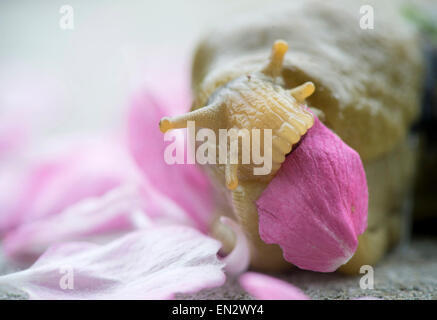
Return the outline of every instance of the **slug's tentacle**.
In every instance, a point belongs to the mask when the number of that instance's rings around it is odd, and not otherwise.
[[[269,63],[262,71],[264,74],[273,78],[280,76],[282,71],[283,60],[285,55],[288,50],[288,45],[285,41],[281,40],[276,40],[272,48],[272,51]]]
[[[258,71],[238,77],[217,88],[209,98],[208,105],[194,110],[183,115],[170,118],[164,117],[160,122],[160,131],[165,132],[172,129],[187,128],[187,121],[194,121],[196,128],[209,128],[217,131],[221,129],[236,129],[242,137],[249,133],[250,137],[242,140],[241,144],[237,141],[239,154],[244,152],[253,156],[249,162],[235,163],[228,158],[226,163],[219,168],[224,175],[226,187],[230,190],[235,190],[238,186],[240,181],[255,180],[269,181],[275,174],[285,160],[286,155],[290,153],[293,147],[314,124],[314,117],[304,104],[306,98],[314,92],[316,86],[310,81],[290,90],[283,88],[281,79],[284,57],[288,49],[287,42],[278,39],[273,45],[269,61],[266,66]],[[271,162],[271,171],[263,177],[254,175],[254,168],[262,166],[261,153],[265,161]],[[271,136],[271,147],[264,141]],[[250,146],[244,145],[243,140],[250,141]],[[229,153],[232,142],[228,142],[227,151]],[[254,154],[259,154],[256,160],[252,159]],[[257,139],[253,136],[257,129]],[[238,161],[242,160],[242,157],[238,156]]]
[[[307,82],[297,87],[292,89],[289,91],[292,96],[300,103],[304,102],[306,98],[307,98],[313,94],[315,90],[315,85],[311,82]]]
[[[172,129],[187,128],[187,121],[195,121],[195,125],[199,127],[216,129],[220,128],[220,114],[222,111],[221,104],[212,104],[207,106],[206,106],[179,116],[171,117],[166,117],[162,118],[159,124],[160,130],[164,133]]]
[[[232,164],[228,163],[225,167],[225,177],[226,185],[229,190],[234,190],[237,188],[238,184],[238,174],[237,176],[238,170],[238,164]]]

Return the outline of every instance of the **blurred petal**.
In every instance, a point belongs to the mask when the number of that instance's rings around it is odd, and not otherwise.
[[[2,120],[0,123],[0,161],[3,161],[7,158],[13,154],[24,145],[28,138],[28,131],[26,125],[22,123],[16,122],[9,120]]]
[[[315,123],[293,152],[288,156],[275,177],[257,201],[259,219],[260,237],[267,243],[280,245],[286,260],[300,268],[322,272],[332,272],[345,263],[353,256],[358,244],[358,235],[363,233],[367,225],[368,193],[365,173],[359,155],[316,118]]]
[[[19,152],[24,152],[29,143],[37,141],[56,127],[60,126],[60,122],[68,116],[62,101],[65,96],[65,87],[47,68],[39,67],[20,61],[4,63],[0,62],[0,160],[16,155]]]
[[[1,174],[4,178],[0,183],[0,233],[10,230],[24,223],[31,222],[60,212],[69,206],[87,197],[100,196],[112,189],[122,184],[137,181],[140,177],[126,151],[114,141],[108,142],[103,138],[76,141],[72,143],[59,139],[58,144],[63,144],[61,151],[52,146],[46,147],[50,154],[39,155],[31,158],[27,163],[0,167]],[[40,153],[44,153],[41,148]]]
[[[248,272],[239,277],[240,285],[253,297],[260,300],[310,300],[310,297],[305,294],[298,288],[289,283],[263,274],[252,272]],[[382,300],[382,299],[370,296],[363,296],[363,297],[352,299],[350,300]]]
[[[100,197],[85,199],[70,207],[58,214],[21,225],[18,228],[7,233],[3,240],[3,248],[7,257],[22,264],[34,261],[40,255],[51,245],[64,241],[79,240],[83,240],[89,237],[94,237],[133,229],[130,215],[137,211],[141,211],[142,207],[141,198],[137,189],[132,186],[128,186],[115,189]]]
[[[45,218],[23,224],[6,234],[3,240],[3,248],[7,257],[16,263],[25,264],[32,262],[50,246],[57,243],[68,241],[101,241],[135,229],[147,227],[154,223],[167,224],[182,224],[193,227],[193,222],[187,213],[165,196],[161,194],[145,182],[140,185],[124,185],[114,189],[99,197],[87,198],[67,208],[58,214],[45,217]]]
[[[154,227],[129,234],[105,245],[99,245],[87,243],[67,243],[54,246],[47,250],[33,266],[26,270],[0,277],[0,286],[14,287],[27,293],[31,299],[170,299],[177,293],[193,293],[199,290],[222,285],[225,279],[221,263],[216,256],[220,246],[218,242],[189,227],[171,226],[169,227]]]
[[[165,148],[168,143],[164,143],[164,136],[160,131],[158,125],[159,121],[163,116],[173,112],[166,110],[166,106],[162,104],[159,100],[148,93],[141,93],[134,98],[129,115],[129,146],[135,160],[145,176],[155,188],[171,199],[189,213],[199,229],[206,231],[208,222],[212,214],[212,198],[210,185],[206,177],[196,165],[184,164],[169,165],[164,160],[164,152]],[[179,104],[188,108],[190,101],[183,97],[173,96],[173,92],[170,96],[174,98]],[[178,143],[184,140],[179,138]],[[183,135],[182,131],[177,133]]]
[[[225,264],[225,270],[228,274],[236,276],[244,272],[248,269],[250,262],[250,254],[249,245],[244,233],[238,223],[228,217],[222,216],[220,219],[220,221],[231,229],[235,233],[236,243],[234,249],[222,260]]]
[[[261,300],[309,300],[310,298],[306,295],[298,288],[288,283],[269,276],[257,273],[252,272],[248,272],[241,276],[239,280],[242,287],[251,295],[255,298]]]

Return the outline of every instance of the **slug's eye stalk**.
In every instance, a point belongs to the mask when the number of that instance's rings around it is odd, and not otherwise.
[[[240,76],[215,89],[214,93],[209,95],[209,104],[182,115],[162,118],[159,124],[160,129],[163,133],[173,129],[186,128],[189,121],[193,121],[196,128],[208,128],[216,131],[222,129],[235,129],[241,137],[241,145],[239,140],[234,144],[228,131],[227,154],[229,155],[233,145],[238,145],[237,159],[242,163],[235,163],[229,156],[226,163],[220,163],[219,171],[224,174],[226,187],[230,190],[236,190],[241,181],[256,180],[269,181],[275,174],[293,147],[312,126],[314,122],[313,115],[302,102],[314,92],[316,86],[310,81],[290,90],[284,89],[281,83],[274,80],[282,75],[284,56],[288,49],[287,42],[278,39],[273,45],[270,59],[262,70]],[[254,152],[262,153],[264,161],[262,169],[269,168],[263,175],[255,174],[255,170],[260,168],[259,160],[249,159],[244,161],[242,157],[243,150],[253,158]],[[262,133],[258,138],[258,143],[251,134],[253,128]],[[271,136],[271,143],[264,140]],[[268,130],[268,134],[264,136],[264,130]],[[220,154],[220,147],[216,145]]]
[[[283,65],[284,56],[288,50],[288,45],[285,41],[281,40],[277,40],[273,45],[269,63],[262,71],[262,73],[273,78],[279,77],[282,71]],[[289,91],[290,94],[300,103],[304,102],[304,100],[313,94],[315,90],[315,85],[311,82],[307,82]]]
[[[288,45],[285,41],[281,40],[277,40],[273,45],[269,63],[262,71],[264,74],[273,78],[280,76],[282,71],[283,61],[285,55],[288,50]]]
[[[225,175],[226,187],[230,190],[235,190],[237,187],[239,182],[238,181],[238,164],[226,164],[225,169]]]
[[[187,128],[187,121],[195,121],[196,127],[216,129],[220,128],[220,121],[216,120],[220,118],[220,114],[223,110],[219,104],[212,104],[207,106],[206,106],[179,116],[171,117],[165,117],[160,120],[159,124],[160,130],[164,133],[172,129]]]
[[[290,90],[289,91],[290,94],[300,103],[304,102],[306,98],[307,98],[313,94],[315,90],[315,85],[311,82],[307,82],[297,87]]]

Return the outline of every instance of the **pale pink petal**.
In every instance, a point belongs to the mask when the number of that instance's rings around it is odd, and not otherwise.
[[[51,248],[29,269],[0,277],[0,286],[14,287],[27,293],[31,299],[171,299],[177,293],[193,293],[199,290],[222,285],[226,279],[222,270],[223,264],[217,259],[217,253],[220,247],[220,243],[189,227],[175,226],[149,228],[129,234],[105,245],[99,245],[87,243],[69,243],[57,245]]]
[[[249,244],[245,235],[240,226],[233,220],[227,217],[223,216],[220,219],[221,222],[227,226],[232,229],[235,234],[236,242],[234,249],[222,260],[225,264],[225,271],[229,274],[235,276],[239,275],[247,270],[249,266],[250,262],[250,253]]]
[[[134,158],[148,181],[162,193],[167,196],[189,213],[199,229],[206,231],[208,223],[211,218],[212,210],[212,199],[211,188],[207,179],[203,172],[194,164],[177,164],[169,165],[164,160],[164,151],[169,142],[164,142],[164,136],[160,131],[158,125],[161,118],[166,115],[172,114],[175,112],[166,109],[166,105],[160,102],[159,98],[154,97],[149,93],[145,92],[139,94],[134,98],[129,115],[129,145]],[[171,95],[179,104],[188,108],[190,101],[184,97],[174,96],[173,92]],[[181,143],[183,149],[183,139],[177,141]],[[176,133],[183,135],[183,131],[180,131]]]
[[[167,111],[173,114],[179,114],[187,111],[191,103],[191,85],[190,81],[191,61],[191,53],[167,42],[164,46],[159,46],[155,45],[151,46],[146,44],[142,45],[123,46],[122,50],[129,74],[130,85],[133,91],[145,92],[145,91],[153,93],[154,97],[159,98],[159,102]]]
[[[16,263],[23,265],[32,262],[50,246],[57,243],[68,241],[101,241],[135,229],[147,227],[154,223],[165,224],[181,224],[189,226],[194,225],[189,215],[178,206],[165,196],[161,194],[144,181],[141,185],[124,185],[111,190],[102,196],[84,199],[57,214],[23,224],[6,234],[2,242],[4,251],[7,257]]]
[[[309,300],[310,298],[306,295],[298,288],[288,283],[266,275],[258,273],[252,272],[247,272],[240,277],[239,281],[242,287],[252,296],[257,299],[262,300]]]
[[[298,288],[289,283],[263,274],[252,272],[247,272],[239,278],[240,285],[253,297],[260,300],[309,300],[311,299]],[[383,300],[379,298],[371,296],[363,296],[363,297],[352,299],[353,300]]]
[[[152,186],[148,180],[144,180],[141,185],[141,195],[144,205],[144,209],[148,218],[161,223],[180,224],[193,227],[197,227],[198,223],[192,219],[192,214],[184,210],[180,205],[164,194],[159,191],[153,184]]]
[[[280,245],[286,260],[302,269],[324,272],[334,271],[349,260],[355,252],[358,242],[357,237],[364,232],[367,225],[368,193],[365,173],[359,155],[316,118],[315,124],[287,158],[275,177],[257,201],[260,235],[263,241]]]
[[[83,200],[56,215],[52,215],[45,218],[23,224],[17,228],[7,233],[2,241],[3,249],[7,257],[16,263],[25,264],[32,262],[50,246],[63,241],[83,240],[89,237],[94,237],[112,234],[133,229],[131,217],[135,212],[143,210],[143,204],[139,190],[133,186],[123,186],[110,191],[103,196]]]
[[[51,151],[49,155],[36,156],[26,162],[15,165],[3,166],[0,170],[4,179],[0,183],[0,233],[10,230],[24,223],[31,222],[60,212],[69,206],[87,197],[100,196],[119,185],[140,180],[140,175],[125,149],[114,141],[109,142],[110,137],[98,139],[83,140],[73,143],[59,139],[58,144],[65,144],[61,151]],[[54,147],[47,147],[48,150]]]

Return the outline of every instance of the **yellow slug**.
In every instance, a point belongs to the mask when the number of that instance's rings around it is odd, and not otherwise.
[[[160,122],[160,131],[165,132],[171,129],[186,128],[188,121],[194,121],[196,127],[213,129],[217,131],[224,128],[248,129],[249,134],[251,129],[260,129],[261,139],[255,142],[262,141],[263,129],[272,129],[272,169],[269,175],[255,177],[256,180],[262,179],[267,181],[271,179],[284,161],[287,154],[291,152],[292,148],[314,123],[313,115],[303,106],[304,100],[313,93],[315,89],[313,82],[307,82],[291,90],[283,89],[283,83],[279,77],[281,73],[283,59],[288,47],[286,42],[279,40],[274,43],[269,63],[257,72],[244,75],[230,81],[216,90],[209,100],[207,105],[196,108],[189,113],[171,118],[164,117]],[[223,168],[227,187],[231,190],[235,190],[238,185],[239,175],[243,181],[253,179],[252,169],[254,165],[253,161],[247,164],[231,164],[229,160]],[[262,151],[263,146],[260,142],[259,147]]]
[[[378,27],[373,30],[362,30],[359,23],[360,1],[298,1],[293,4],[275,8],[261,15],[250,14],[235,21],[227,21],[202,41],[197,48],[193,61],[192,84],[194,98],[192,111],[186,114],[161,120],[159,125],[162,132],[187,126],[187,121],[195,121],[196,128],[211,128],[219,135],[219,129],[235,129],[240,136],[244,136],[243,129],[272,129],[272,171],[267,175],[253,175],[253,169],[260,165],[253,162],[242,163],[240,142],[238,163],[226,162],[208,166],[208,171],[217,191],[217,216],[226,215],[236,218],[248,237],[251,247],[251,263],[253,267],[264,270],[276,270],[288,267],[278,246],[265,244],[260,238],[258,228],[258,214],[255,203],[295,145],[314,123],[313,113],[347,143],[359,153],[365,165],[370,194],[369,205],[369,229],[361,236],[358,251],[350,262],[341,269],[345,272],[356,272],[360,265],[377,262],[385,251],[399,239],[399,220],[402,198],[407,196],[407,185],[411,183],[414,161],[413,152],[405,145],[408,128],[417,115],[422,63],[417,34],[403,21],[379,2],[373,2]],[[218,220],[211,228],[213,234],[222,241],[225,250],[230,250],[234,244]],[[254,146],[264,152],[262,144]]]

